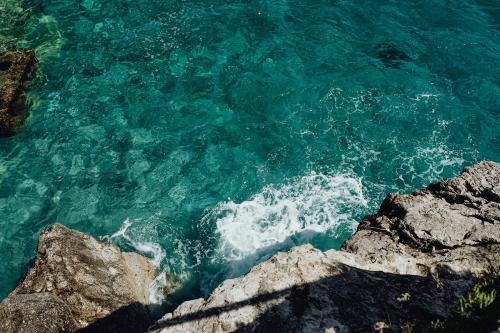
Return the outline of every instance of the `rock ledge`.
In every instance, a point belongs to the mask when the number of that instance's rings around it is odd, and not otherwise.
[[[431,321],[450,318],[459,300],[477,280],[488,273],[492,265],[500,264],[500,163],[482,162],[464,170],[459,176],[429,186],[410,195],[389,194],[376,214],[367,216],[352,237],[345,242],[341,250],[320,251],[309,245],[298,246],[285,253],[278,253],[268,260],[257,265],[245,276],[224,281],[208,298],[187,301],[155,323],[149,330],[154,333],[187,332],[411,332],[429,332]],[[0,305],[0,332],[50,333],[57,332],[142,332],[151,324],[147,306],[149,287],[156,272],[149,260],[137,254],[120,252],[115,246],[100,242],[88,235],[56,224],[41,233],[35,262],[24,280]]]

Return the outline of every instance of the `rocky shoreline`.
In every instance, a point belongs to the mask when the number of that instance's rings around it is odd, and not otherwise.
[[[268,260],[255,266],[250,272],[239,278],[224,281],[208,298],[184,302],[149,328],[150,332],[365,332],[425,332],[439,328],[448,320],[453,320],[458,306],[474,285],[500,264],[500,163],[482,162],[466,169],[458,176],[429,186],[410,195],[389,194],[377,213],[365,218],[354,235],[346,241],[341,250],[320,251],[309,245],[298,246],[285,253],[278,253]],[[99,242],[85,234],[55,224],[41,234],[35,263],[24,280],[0,305],[0,332],[72,332],[78,330],[110,332],[144,332],[150,324],[147,306],[147,292],[154,275],[154,269],[147,259],[135,254],[123,253],[113,246]],[[483,324],[492,332],[497,328],[498,313]]]
[[[185,302],[158,322],[152,332],[160,333],[177,332],[383,332],[429,332],[432,324],[450,318],[460,299],[478,279],[488,273],[492,265],[500,261],[500,164],[492,162],[481,162],[454,178],[432,185],[411,195],[388,194],[377,214],[366,217],[356,232],[343,246],[341,251],[331,250],[323,253],[309,245],[294,248],[287,253],[278,253],[270,259],[256,266],[245,276],[223,282],[208,298]]]

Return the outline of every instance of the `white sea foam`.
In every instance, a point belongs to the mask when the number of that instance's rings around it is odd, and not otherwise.
[[[132,224],[131,220],[127,218],[123,223],[119,230],[109,237],[110,242],[111,241],[117,238],[121,238],[127,241],[127,243],[139,252],[146,255],[151,258],[152,263],[157,267],[159,267],[161,263],[166,256],[165,250],[158,244],[151,242],[143,242],[137,241],[131,238],[127,233],[127,231]]]
[[[219,246],[217,258],[225,261],[242,260],[263,250],[268,249],[288,241],[293,237],[297,237],[300,241],[305,241],[316,233],[334,232],[340,228],[344,230],[348,229],[353,230],[356,224],[350,213],[361,207],[367,206],[360,179],[352,176],[343,174],[329,175],[318,173],[312,173],[294,180],[288,184],[277,186],[266,186],[262,191],[246,201],[239,203],[232,201],[223,202],[216,206],[209,214],[205,216],[204,221],[215,221],[219,238]]]
[[[436,181],[442,178],[442,174],[446,168],[463,166],[465,162],[464,158],[461,155],[462,152],[452,150],[444,144],[438,142],[432,145],[417,147],[416,152],[413,156],[406,156],[401,163],[401,168],[410,171],[412,181],[416,178],[420,178],[424,184]],[[417,171],[416,165],[421,166]]]
[[[107,238],[111,241],[120,239],[125,241],[128,245],[132,247],[138,252],[149,257],[155,267],[160,268],[161,263],[163,262],[166,256],[166,252],[159,244],[152,242],[143,242],[135,240],[127,233],[128,229],[132,226],[132,220],[128,218],[122,223],[122,225],[119,230]],[[168,273],[166,268],[161,270],[150,286],[150,295],[149,300],[150,304],[160,304],[164,298],[164,294],[162,290],[170,283],[167,280]]]

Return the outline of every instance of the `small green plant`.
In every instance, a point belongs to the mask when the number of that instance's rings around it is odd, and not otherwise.
[[[473,311],[477,309],[483,309],[491,305],[495,300],[497,296],[497,290],[491,287],[495,285],[495,279],[490,278],[474,285],[468,294],[460,299],[458,312],[462,315],[467,316],[468,312]]]
[[[500,262],[491,267],[487,275],[472,286],[467,294],[460,298],[458,306],[451,317],[445,320],[439,319],[432,321],[430,325],[432,330],[436,332],[451,332],[455,333],[466,332],[490,332],[497,328],[497,321],[500,315]]]

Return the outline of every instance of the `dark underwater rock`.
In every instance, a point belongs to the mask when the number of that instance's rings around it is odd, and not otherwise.
[[[411,59],[406,53],[399,49],[391,43],[380,43],[375,47],[377,59],[378,57],[386,67],[399,68],[404,62],[411,61]]]
[[[25,118],[24,106],[21,99],[26,84],[31,78],[37,64],[37,60],[33,49],[20,49],[19,50],[8,52],[0,55],[0,136],[6,136],[14,134]]]
[[[293,248],[288,253],[278,253],[270,259],[254,267],[248,274],[236,279],[226,280],[207,298],[185,302],[154,325],[151,331],[156,333],[185,332],[429,332],[433,321],[451,318],[461,296],[465,295],[473,284],[488,273],[492,264],[500,260],[500,164],[492,162],[481,162],[454,178],[432,185],[411,195],[389,194],[377,214],[367,217],[356,232],[344,245],[341,251],[333,250],[322,252],[308,245]]]

